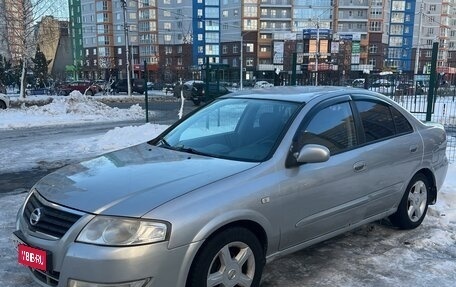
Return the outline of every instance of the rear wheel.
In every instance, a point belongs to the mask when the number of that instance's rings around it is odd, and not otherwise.
[[[95,93],[91,90],[87,90],[85,94],[88,96],[93,96],[94,94]]]
[[[6,109],[6,103],[4,101],[0,100],[0,109]]]
[[[416,174],[410,182],[396,212],[390,216],[390,221],[397,227],[404,229],[412,229],[418,227],[424,219],[428,208],[430,195],[430,187],[428,179],[422,174]]]
[[[262,246],[257,237],[250,231],[244,228],[239,227],[235,227],[226,230],[209,239],[195,259],[190,270],[187,287],[224,287],[233,286],[246,287],[250,286],[254,287],[259,285],[263,268],[265,263],[265,259]]]

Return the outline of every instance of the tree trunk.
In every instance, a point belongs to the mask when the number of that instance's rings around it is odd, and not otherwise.
[[[27,60],[24,56],[23,60],[22,69],[20,85],[20,99],[25,99],[26,97],[26,66]]]

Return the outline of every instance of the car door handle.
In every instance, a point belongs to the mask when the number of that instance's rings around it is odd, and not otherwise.
[[[417,151],[418,150],[418,146],[417,145],[414,145],[410,146],[410,152],[413,153]]]
[[[353,169],[355,172],[359,172],[362,171],[366,169],[366,165],[364,161],[359,161],[361,162],[357,162],[353,165]]]

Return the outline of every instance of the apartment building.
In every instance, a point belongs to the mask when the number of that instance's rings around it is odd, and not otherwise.
[[[418,23],[414,38],[417,42],[413,43],[415,47],[421,47],[414,52],[418,55],[418,61],[414,57],[418,73],[427,73],[431,66],[432,46],[434,42],[438,42],[439,46],[437,61],[437,73],[447,73],[456,74],[455,66],[456,38],[456,1],[452,0],[431,0],[423,1],[417,0],[418,13],[414,23]]]
[[[30,12],[31,3],[30,0],[0,0],[0,24],[4,24],[0,26],[0,39],[2,43],[0,46],[0,50],[7,59],[11,60],[12,66],[19,66],[23,58],[23,54],[30,54],[34,52],[34,47],[29,47],[26,45],[32,42],[33,34],[33,23],[32,16]]]
[[[375,73],[385,71],[413,73],[417,62],[419,73],[427,72],[432,41],[439,39],[439,72],[451,72],[455,48],[455,0],[213,0],[111,0],[69,0],[72,38],[75,62],[87,78],[104,78],[110,75],[120,78],[126,78],[126,47],[129,47],[130,73],[135,77],[143,77],[144,61],[151,80],[165,82],[204,77],[205,63],[221,67],[218,76],[227,81],[276,80],[280,74],[280,84],[287,84],[293,68],[293,53],[297,54],[297,63],[298,84],[333,83],[334,79],[343,80],[362,76],[364,72]],[[125,14],[122,4],[127,5]]]
[[[56,79],[66,79],[66,65],[72,65],[72,58],[70,57],[71,51],[71,47],[69,39],[69,22],[56,19],[52,16],[45,16],[37,24],[36,39],[36,43],[40,48],[49,62],[48,69],[48,73]]]
[[[0,57],[5,57],[6,59],[10,59],[10,54],[6,39],[7,39],[6,16],[5,18],[2,14],[0,17]],[[0,10],[2,11],[6,11],[5,4],[6,4],[4,0],[0,0]]]

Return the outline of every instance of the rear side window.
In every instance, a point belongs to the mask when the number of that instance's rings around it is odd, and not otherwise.
[[[411,133],[413,130],[412,126],[411,125],[408,120],[404,117],[405,116],[398,111],[398,110],[393,107],[390,107],[395,125],[396,129],[396,133],[399,134]]]
[[[356,106],[360,116],[364,130],[365,140],[367,143],[380,140],[391,137],[395,135],[395,126],[392,114],[388,106],[381,103],[369,101],[355,101]]]

